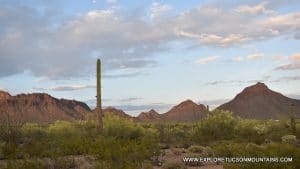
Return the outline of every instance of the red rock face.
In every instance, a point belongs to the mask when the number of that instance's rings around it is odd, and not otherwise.
[[[300,118],[300,101],[298,100],[289,98],[277,92],[270,90],[265,84],[261,83],[257,83],[257,84],[247,87],[232,100],[231,101],[220,106],[216,109],[222,109],[232,111],[236,115],[244,118],[263,119],[273,119],[290,118],[290,105],[293,103],[296,107],[296,115]]]
[[[1,100],[6,99],[7,99],[12,96],[8,93],[4,91],[1,91],[0,89],[0,100],[3,99]]]
[[[174,121],[194,121],[202,118],[206,116],[207,111],[205,106],[201,104],[199,105],[190,100],[187,100],[174,107],[173,108],[164,114],[163,115],[165,120]]]
[[[82,119],[86,113],[91,111],[89,107],[84,103],[72,100],[61,99],[57,99],[47,94],[41,93],[35,94],[23,94],[12,96],[5,94],[0,94],[0,98],[2,98],[0,102],[1,109],[0,120],[5,120],[5,114],[10,113],[12,117],[26,122],[35,122],[42,123],[47,122],[45,123],[52,122],[58,120],[75,120]]]

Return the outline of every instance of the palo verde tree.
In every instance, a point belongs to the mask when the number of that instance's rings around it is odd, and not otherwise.
[[[97,59],[97,97],[96,95],[97,101],[96,111],[97,117],[97,126],[98,132],[102,132],[103,128],[103,119],[102,121],[103,114],[102,109],[101,92],[101,60],[99,59]]]

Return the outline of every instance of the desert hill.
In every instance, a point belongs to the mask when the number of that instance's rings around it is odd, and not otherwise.
[[[300,100],[289,98],[281,94],[270,89],[263,83],[258,82],[257,84],[247,87],[232,100],[222,105],[217,108],[218,109],[228,110],[234,112],[235,115],[245,118],[262,119],[274,119],[287,118],[291,115],[289,114],[290,110],[290,105],[293,104],[296,106],[296,116],[300,118]]]
[[[170,109],[169,111],[164,114],[163,115],[163,116],[165,120],[174,121],[194,121],[202,118],[206,116],[207,110],[205,106],[201,104],[199,105],[190,100],[185,100],[187,101],[184,101]]]
[[[148,122],[153,121],[159,121],[163,119],[163,116],[154,110],[152,108],[151,110],[147,112],[143,112],[139,114],[136,118],[138,121]]]
[[[8,92],[0,91],[0,119],[5,120],[9,117],[12,119],[18,119],[23,121],[38,122],[52,122],[56,120],[76,120],[84,118],[85,114],[86,113],[91,111],[89,107],[85,103],[76,101],[74,100],[58,99],[44,93],[24,94],[20,94],[15,96],[11,96]]]

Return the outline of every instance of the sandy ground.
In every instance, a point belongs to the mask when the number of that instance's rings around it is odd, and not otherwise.
[[[175,163],[180,164],[183,166],[184,166],[183,157],[195,157],[199,156],[199,154],[193,153],[188,152],[188,150],[181,148],[173,148],[169,149],[166,149],[165,151],[165,155],[163,158],[164,163]],[[218,165],[213,163],[203,163],[203,166],[187,166],[187,169],[223,169],[222,165]],[[162,169],[162,167],[160,166],[154,166],[154,169]]]
[[[179,164],[184,167],[183,157],[195,157],[199,156],[199,154],[191,153],[186,150],[187,149],[179,148],[170,148],[172,149],[168,149],[164,150],[164,156],[159,160],[162,160],[164,164],[165,163],[174,163]],[[62,157],[65,158],[74,158],[76,169],[86,169],[93,168],[95,165],[95,160],[93,157],[89,156],[71,156],[69,157]],[[187,166],[187,169],[223,169],[222,165],[217,165],[213,163],[203,163],[203,166]],[[52,166],[53,160],[52,162],[50,158],[46,158],[42,159],[43,163],[48,166]],[[6,161],[7,160],[0,160],[0,169],[4,168]],[[162,169],[162,166],[154,166],[153,169]]]

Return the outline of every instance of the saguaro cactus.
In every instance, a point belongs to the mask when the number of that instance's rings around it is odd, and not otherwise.
[[[291,119],[290,120],[291,129],[293,134],[296,134],[296,128],[295,115],[296,115],[295,110],[295,106],[292,102],[290,110],[291,111],[290,114]]]
[[[97,99],[96,113],[97,115],[97,127],[99,132],[102,132],[103,128],[103,124],[102,117],[103,116],[102,109],[101,92],[101,60],[99,59],[97,59],[97,97],[96,95]]]

